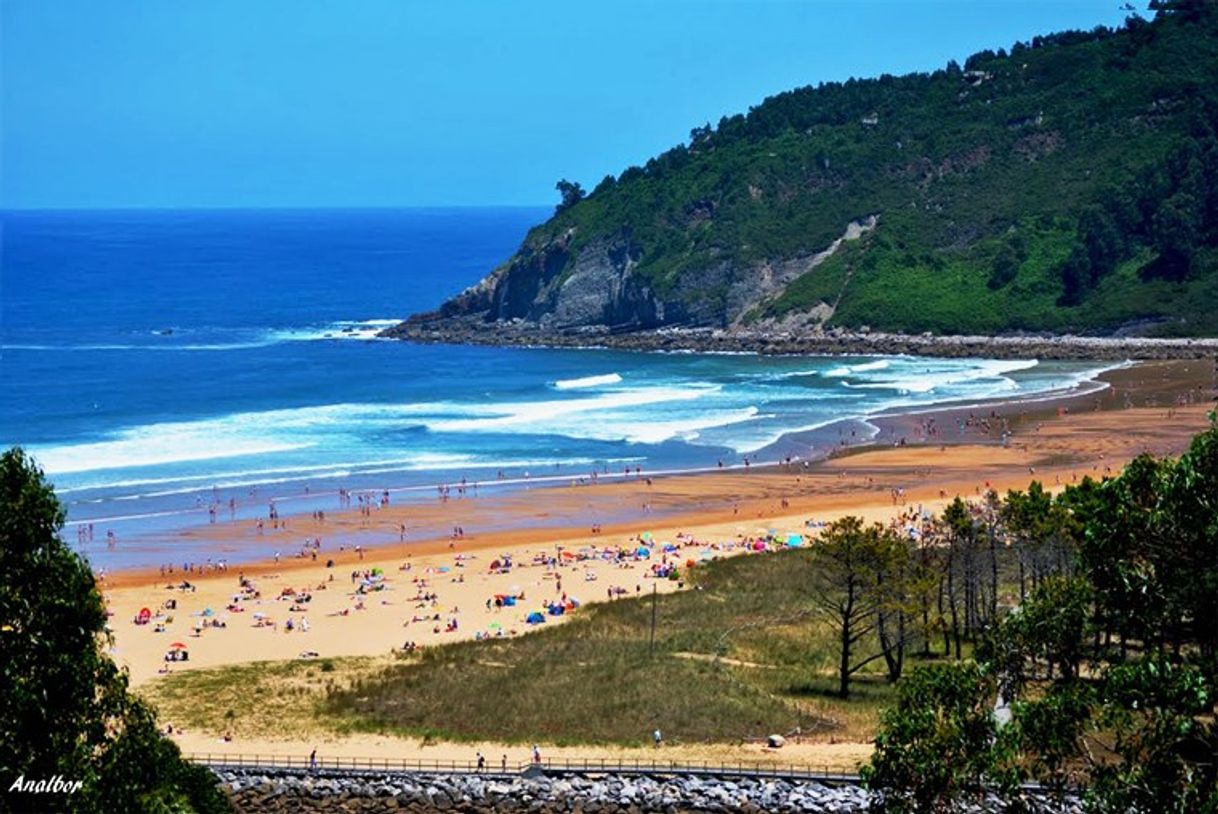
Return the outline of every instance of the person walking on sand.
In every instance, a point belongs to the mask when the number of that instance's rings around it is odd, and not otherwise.
[[[532,760],[534,764],[540,764],[542,760],[540,750],[538,744],[534,743],[532,747]]]
[[[482,773],[485,768],[485,757],[481,752],[477,752],[476,755],[477,772]]]
[[[317,753],[316,749],[314,748],[311,753],[309,757],[309,765],[311,770],[315,770],[317,767],[317,761],[316,757]]]

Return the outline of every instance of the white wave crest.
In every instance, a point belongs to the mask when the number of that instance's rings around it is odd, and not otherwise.
[[[430,419],[424,418],[422,423],[432,432],[474,432],[497,431],[509,428],[541,434],[555,434],[573,437],[601,437],[587,434],[596,430],[595,426],[586,426],[604,420],[611,411],[670,402],[693,401],[719,391],[720,387],[713,385],[691,385],[683,387],[649,387],[611,392],[587,398],[508,403],[479,407],[475,410],[483,415],[474,417]],[[563,420],[577,415],[578,424],[573,425]],[[596,413],[595,421],[589,421],[590,413]]]
[[[219,459],[291,451],[309,447],[310,443],[294,443],[284,440],[250,437],[243,437],[238,434],[215,434],[183,426],[154,425],[120,432],[115,439],[88,443],[52,446],[31,446],[28,451],[36,458],[47,473],[52,475],[85,472],[101,469],[129,468]]]
[[[855,373],[863,373],[871,371],[883,370],[889,368],[892,363],[888,360],[883,359],[854,365],[840,366],[826,371],[823,375],[827,377],[840,378],[849,376]]]
[[[555,381],[552,386],[558,390],[569,390],[596,387],[611,384],[616,384],[622,382],[622,378],[617,372],[601,375],[595,375],[579,378]]]
[[[751,406],[737,410],[710,413],[695,417],[665,421],[648,420],[608,422],[598,430],[593,430],[603,440],[624,440],[632,443],[655,444],[674,439],[693,441],[697,439],[701,431],[713,428],[719,428],[750,421],[758,416],[758,408]]]
[[[104,439],[80,443],[32,445],[29,449],[49,475],[72,474],[101,470],[124,469],[288,452],[315,447],[323,449],[333,445],[337,436],[363,437],[367,434],[407,430],[413,427],[437,433],[518,432],[586,438],[604,438],[597,424],[632,409],[671,402],[691,402],[719,391],[718,385],[677,387],[645,387],[574,398],[500,403],[428,402],[403,404],[347,403],[240,413],[190,421],[162,422],[117,430]],[[427,466],[452,462],[452,458],[427,460],[416,457],[412,461]],[[168,472],[163,477],[173,484]]]
[[[898,370],[892,375],[877,377],[866,377],[860,382],[842,382],[843,386],[858,389],[893,390],[906,394],[926,394],[946,387],[976,382],[981,383],[997,384],[1003,389],[1017,388],[1016,381],[1007,378],[1006,374],[1035,367],[1038,360],[965,360],[958,366],[933,371],[928,367],[921,371]]]
[[[331,323],[324,326],[281,329],[268,332],[268,337],[272,342],[287,341],[350,340],[374,340],[382,330],[398,324],[402,321],[396,318],[378,318],[358,321],[340,321]]]

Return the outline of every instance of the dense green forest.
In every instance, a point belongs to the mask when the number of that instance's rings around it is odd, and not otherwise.
[[[1218,803],[1218,498],[1218,414],[1211,413],[1211,425],[1179,459],[1137,458],[1117,477],[1071,485],[1054,498],[1034,483],[1029,490],[986,499],[994,510],[969,513],[958,501],[942,514],[947,533],[934,555],[947,563],[936,569],[948,587],[944,653],[954,650],[955,662],[918,667],[898,684],[896,705],[883,714],[873,762],[864,772],[884,811],[948,811],[963,799],[977,799],[988,788],[1005,788],[1013,810],[1020,810],[1014,793],[1021,782],[1038,781],[1054,791],[1081,793],[1088,812],[1217,812]],[[1003,549],[1018,555],[1019,590],[1012,608],[1000,608],[998,576]],[[920,615],[919,604],[888,590],[874,604],[879,613]],[[960,638],[973,643],[973,658],[961,658]],[[871,594],[892,581],[863,583]],[[889,567],[891,557],[866,560]]]
[[[656,298],[692,304],[685,323],[762,325],[817,308],[824,327],[861,327],[911,332],[992,333],[1026,330],[1109,332],[1120,329],[1163,335],[1218,334],[1218,10],[1203,0],[1152,2],[1153,20],[1133,15],[1122,28],[1054,33],[924,73],[827,83],[781,93],[742,113],[692,130],[689,141],[584,191],[577,183],[559,182],[562,200],[553,218],[530,232],[518,254],[497,272],[525,276],[521,265],[561,241],[560,275],[572,274],[582,248],[609,243],[629,254],[632,271]],[[775,264],[823,251],[853,222],[876,215],[877,227],[736,314],[729,299],[734,284]]]

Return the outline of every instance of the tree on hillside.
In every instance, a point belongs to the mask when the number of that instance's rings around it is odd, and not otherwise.
[[[585,193],[581,185],[577,182],[571,182],[566,179],[562,179],[557,182],[555,187],[561,197],[560,203],[556,207],[556,214],[561,212],[569,208],[577,203],[585,197]]]
[[[882,658],[887,659],[890,679],[899,678],[907,636],[905,579],[909,571],[909,551],[901,540],[880,525],[864,526],[859,517],[847,516],[829,525],[812,550],[812,588],[813,608],[834,630],[839,646],[838,695],[848,698],[851,677],[868,664]],[[874,648],[864,648],[870,642],[878,642]]]
[[[26,796],[10,786],[19,777],[31,782],[57,775],[84,784],[78,792],[56,799],[52,807],[70,811],[179,811],[218,812],[230,810],[209,771],[184,761],[175,745],[158,733],[152,711],[128,691],[127,678],[101,649],[107,640],[105,607],[88,565],[58,538],[66,515],[53,491],[34,462],[18,448],[0,454],[0,776],[4,810],[26,810],[48,806],[47,801]]]
[[[1018,273],[1020,261],[1014,249],[1008,244],[1003,244],[999,249],[994,258],[990,277],[986,284],[992,289],[999,289],[1014,280]]]
[[[1178,192],[1162,203],[1152,220],[1152,231],[1155,247],[1159,253],[1159,274],[1178,280],[1186,278],[1192,270],[1194,256],[1200,243],[1203,226],[1203,214],[1200,202],[1196,197],[1186,192]]]

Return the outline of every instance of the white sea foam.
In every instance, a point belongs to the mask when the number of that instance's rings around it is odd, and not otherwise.
[[[891,365],[890,361],[886,360],[878,360],[851,366],[851,371],[855,373],[886,369]]]
[[[560,390],[569,390],[596,387],[610,384],[614,384],[622,382],[622,377],[616,373],[610,373],[602,375],[596,375],[579,378],[563,380],[558,380],[553,383],[554,388]]]
[[[808,369],[804,370],[798,370],[767,374],[756,377],[767,381],[775,381],[821,375],[825,375],[822,371],[815,369]]]
[[[507,429],[518,432],[567,435],[574,437],[601,437],[601,434],[585,434],[581,427],[592,433],[598,432],[595,424],[602,422],[611,411],[671,402],[692,401],[720,391],[720,386],[699,384],[682,387],[645,387],[609,392],[594,397],[495,404],[476,410],[482,414],[475,417],[443,418],[420,418],[422,424],[431,432],[493,432]],[[577,415],[576,425],[564,420]]]
[[[694,417],[666,420],[625,420],[601,422],[587,430],[585,437],[600,440],[623,440],[631,443],[656,444],[675,439],[690,441],[697,440],[701,431],[752,421],[758,417],[759,411],[754,405],[736,410],[707,413]]]
[[[862,363],[855,365],[841,366],[833,368],[822,374],[827,377],[840,378],[849,376],[853,374],[886,369],[890,367],[890,360],[882,359],[870,362]]]
[[[55,446],[30,446],[29,451],[50,475],[66,474],[105,469],[144,467],[170,463],[200,461],[290,451],[306,448],[309,443],[294,443],[284,440],[212,434],[183,428],[166,429],[169,425],[153,425],[149,427],[120,432],[114,440]]]
[[[379,318],[354,321],[339,321],[322,326],[280,329],[269,332],[268,337],[272,342],[285,341],[348,340],[374,340],[382,330],[401,323],[399,318]]]
[[[543,435],[565,435],[575,438],[602,438],[597,425],[613,412],[669,402],[691,402],[719,391],[716,385],[680,387],[643,387],[574,398],[481,404],[454,402],[427,402],[406,404],[347,403],[242,413],[192,421],[157,423],[119,430],[107,438],[86,443],[30,446],[30,451],[50,475],[134,468],[295,451],[312,447],[326,448],[345,437],[357,442],[369,433],[420,428],[436,433],[520,432]],[[468,464],[469,455],[428,457],[422,452],[405,463],[422,468]],[[265,475],[281,474],[270,469],[298,471],[286,464],[269,467],[262,461],[261,472]],[[169,485],[181,481],[168,474],[151,478],[130,478],[126,481],[162,480]],[[198,482],[215,479],[214,474]]]
[[[49,474],[68,474],[104,470],[125,469],[208,460],[288,452],[315,447],[325,447],[345,437],[379,429],[399,429],[423,425],[430,415],[434,421],[444,416],[485,414],[489,407],[440,403],[405,405],[365,403],[342,403],[330,405],[241,413],[193,421],[156,423],[117,431],[104,440],[75,444],[30,446],[30,450]],[[466,462],[469,456],[438,453],[417,453],[404,462],[423,467]],[[167,474],[153,478],[135,478],[130,481],[159,481],[171,483],[182,479]],[[262,474],[277,474],[267,469],[298,471],[296,467],[262,468]]]
[[[312,474],[338,468],[354,469],[369,467],[418,466],[428,468],[439,468],[474,462],[470,456],[421,453],[410,457],[361,461],[346,461],[315,465],[305,465],[231,470],[202,474],[187,474],[174,476],[110,480],[104,479],[79,483],[66,487],[57,487],[56,492],[61,495],[103,489],[146,487],[173,484],[196,484],[190,491],[209,489],[217,481],[238,478],[257,478],[263,476],[301,475],[308,478]]]
[[[255,476],[254,472],[264,472],[269,470],[253,470],[244,478],[209,475],[182,479],[179,487],[105,498],[82,500],[78,503],[95,504],[110,501],[118,502],[183,495],[195,495],[208,492],[213,488],[223,490],[258,486],[262,487],[295,483],[401,473],[433,472],[439,475],[446,472],[473,472],[478,470],[590,466],[602,461],[588,457],[485,460],[480,461],[466,456],[453,456],[425,453],[403,465],[378,466],[374,464],[349,464],[349,468],[321,467],[300,467],[298,471],[287,467],[277,471],[295,473],[280,477]],[[639,457],[607,459],[606,462],[641,461]],[[117,482],[96,488],[116,489],[129,482]],[[419,488],[434,489],[434,483]],[[437,477],[433,481],[445,481],[446,477]],[[171,483],[175,479],[161,479]],[[194,480],[193,485],[183,485]],[[285,497],[276,495],[277,500]]]
[[[1013,380],[1006,378],[1005,374],[1034,367],[1039,363],[1035,360],[978,360],[965,363],[960,367],[951,367],[932,371],[929,367],[919,371],[910,371],[906,368],[894,371],[894,375],[885,375],[877,377],[865,377],[859,382],[842,382],[843,386],[860,389],[892,390],[909,394],[925,394],[953,385],[976,382],[984,382],[991,385],[996,383],[1004,389],[1014,389],[1017,385]]]
[[[154,518],[195,514],[199,510],[184,509],[174,510],[156,511],[123,515],[96,517],[67,521],[64,525],[68,527],[73,527],[95,523],[101,524],[137,520],[145,520]]]

